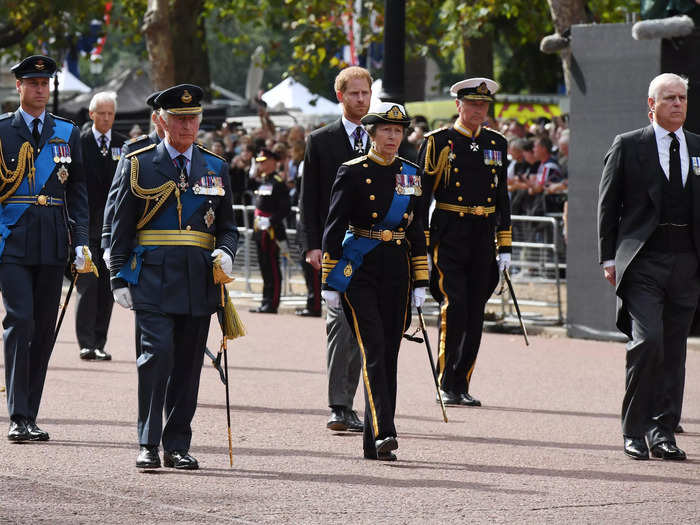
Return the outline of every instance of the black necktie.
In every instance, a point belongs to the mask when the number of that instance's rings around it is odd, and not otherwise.
[[[100,151],[102,155],[106,157],[108,153],[107,144],[107,140],[105,135],[101,135],[100,138]]]
[[[36,117],[33,121],[33,125],[32,134],[34,141],[37,146],[39,145],[40,135],[39,129],[40,119]]]
[[[670,133],[671,141],[669,152],[669,179],[672,187],[681,188],[683,187],[681,170],[680,149],[680,143],[675,133]]]
[[[363,139],[363,129],[361,126],[357,126],[353,134],[354,153],[358,156],[363,155],[365,151],[364,152]]]

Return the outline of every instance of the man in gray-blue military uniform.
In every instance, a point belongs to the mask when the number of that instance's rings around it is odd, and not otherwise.
[[[3,338],[7,404],[10,420],[8,439],[15,442],[49,440],[49,434],[38,427],[36,422],[48,365],[54,342],[54,333],[65,265],[73,255],[71,246],[75,247],[75,264],[79,271],[86,271],[91,265],[88,243],[88,202],[81,154],[79,129],[71,122],[46,112],[49,95],[49,80],[56,73],[56,63],[49,57],[36,55],[27,58],[12,68],[21,103],[18,110],[0,117],[0,254],[0,288],[6,313]]]
[[[162,441],[164,449],[163,461],[166,467],[181,469],[197,469],[199,463],[189,453],[192,432],[191,423],[196,407],[200,374],[211,317],[220,302],[220,287],[213,281],[213,260],[218,259],[224,272],[230,277],[238,238],[233,212],[228,166],[223,159],[195,144],[202,110],[200,102],[204,92],[198,86],[183,84],[164,90],[155,100],[161,107],[160,118],[165,131],[164,140],[128,154],[124,161],[129,163],[127,176],[122,177],[116,200],[112,229],[110,266],[114,298],[122,307],[134,309],[141,334],[141,354],[137,360],[139,409],[138,414],[138,430],[140,449],[135,466],[141,468],[158,468],[161,464],[157,448]],[[164,409],[166,419],[164,427],[162,420]]]

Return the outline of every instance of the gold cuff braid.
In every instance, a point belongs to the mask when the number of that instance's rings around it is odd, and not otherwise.
[[[499,231],[496,233],[497,243],[498,247],[503,247],[512,246],[512,226],[507,230]]]

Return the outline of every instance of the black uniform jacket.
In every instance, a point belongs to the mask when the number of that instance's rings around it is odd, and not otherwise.
[[[366,230],[381,230],[379,226],[389,210],[397,188],[396,176],[402,173],[402,162],[415,165],[397,156],[387,165],[371,159],[372,151],[369,156],[363,156],[344,163],[340,168],[332,191],[330,208],[323,239],[322,281],[324,289],[333,289],[326,282],[326,278],[341,258],[343,253],[342,243],[350,225]],[[410,252],[413,287],[427,287],[428,281],[426,246],[421,217],[417,212],[420,196],[412,195],[408,206],[399,224],[394,228],[394,232],[405,232],[405,240],[390,241],[404,246]],[[421,172],[416,165],[418,176]]]
[[[73,125],[68,144],[70,151],[71,162],[63,164],[68,172],[68,177],[63,184],[57,176],[61,164],[51,162],[52,172],[43,188],[36,188],[35,193],[52,197],[64,199],[66,206],[47,206],[31,205],[22,215],[15,225],[10,227],[12,234],[7,240],[0,262],[28,265],[55,265],[62,266],[74,256],[70,244],[74,247],[88,244],[88,227],[89,222],[87,192],[81,152],[80,136],[78,128]],[[4,161],[10,172],[16,168],[20,148],[26,141],[33,145],[32,134],[19,111],[0,116],[0,139]],[[52,137],[56,120],[69,121],[46,112],[38,149],[52,146],[48,142]],[[34,148],[36,157],[38,150]]]
[[[468,136],[469,131],[457,125],[441,128],[428,134],[419,153],[419,163],[424,173],[424,193],[422,219],[426,227],[432,196],[439,203],[462,207],[481,207],[485,210],[495,206],[495,212],[480,218],[487,221],[495,228],[500,252],[510,252],[512,244],[509,197],[507,190],[507,139],[501,134],[489,128],[481,127],[474,138]],[[440,209],[436,206],[430,224],[429,242],[431,246],[438,243],[441,235],[448,231],[451,224],[467,219],[468,213]]]
[[[304,165],[299,205],[301,222],[299,230],[302,240],[303,252],[321,248],[322,237],[329,209],[331,190],[340,165],[354,157],[353,149],[341,119],[313,132],[308,136],[304,159]]]
[[[83,159],[85,167],[90,219],[89,241],[91,245],[99,245],[102,231],[102,221],[107,198],[126,137],[112,130],[111,139],[106,156],[101,153],[99,145],[95,139],[92,128],[81,133],[81,142]]]
[[[148,310],[162,313],[201,316],[212,315],[220,301],[220,287],[213,282],[211,249],[195,246],[161,246],[144,252],[138,283],[130,287],[135,310]],[[192,155],[188,193],[192,192],[194,186],[204,177],[220,177],[225,191],[224,196],[208,195],[190,217],[182,216],[182,229],[215,235],[215,247],[227,251],[233,259],[237,250],[238,235],[233,214],[228,165],[223,159],[195,144]],[[131,260],[132,248],[136,245],[137,223],[142,216],[146,201],[136,196],[132,190],[131,178],[128,174],[122,177],[116,200],[112,232],[110,269],[113,289],[126,286],[127,282],[116,276],[121,268]],[[169,181],[179,181],[177,170],[165,147],[165,142],[136,151],[125,158],[124,167],[129,170],[134,158],[139,164],[138,183],[141,188],[155,188]],[[206,161],[207,156],[215,158],[219,170],[213,175]],[[168,206],[176,206],[175,194],[171,193],[159,214]],[[177,220],[166,229],[178,229]],[[214,213],[213,222],[207,225],[207,218],[212,219]],[[142,230],[150,230],[150,225],[146,224]],[[158,213],[150,220],[157,220]]]
[[[605,164],[600,182],[598,211],[599,257],[601,263],[607,260],[614,260],[616,272],[616,289],[619,290],[626,271],[632,261],[659,224],[661,215],[664,174],[659,159],[654,127],[650,126],[616,136],[610,149],[605,156]],[[692,184],[692,231],[696,251],[700,258],[700,175],[694,175],[692,157],[700,157],[700,135],[684,131],[690,159],[690,170],[688,182]],[[630,335],[629,317],[619,301],[617,324],[621,331]]]
[[[282,221],[289,215],[291,208],[289,189],[276,172],[263,176],[263,181],[255,191],[255,208],[263,213],[262,214],[270,219],[270,228],[268,231],[275,240],[281,241],[286,239],[286,230]],[[256,228],[256,233],[260,232]]]

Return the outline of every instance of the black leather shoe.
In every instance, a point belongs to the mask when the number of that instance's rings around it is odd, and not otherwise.
[[[481,401],[475,398],[474,398],[467,393],[465,394],[461,394],[460,397],[460,404],[464,406],[481,406]]]
[[[345,407],[338,407],[334,408],[331,408],[331,415],[327,423],[327,428],[334,431],[346,431],[348,428],[348,422],[346,418],[345,411]]]
[[[364,456],[365,459],[385,461],[397,461],[397,456],[391,452],[378,453],[365,451]]]
[[[297,316],[308,317],[321,317],[322,314],[321,311],[313,311],[306,308],[300,310],[296,310],[295,313]]]
[[[444,405],[461,405],[461,397],[459,394],[455,394],[447,391],[441,390],[440,392]],[[436,395],[436,401],[439,405],[441,399]]]
[[[94,360],[95,358],[95,351],[94,349],[86,348],[82,348],[80,351],[80,359],[87,360]]]
[[[94,359],[97,360],[108,361],[112,359],[112,355],[108,353],[101,349],[95,349],[94,352]]]
[[[158,452],[158,446],[147,446],[141,445],[140,447],[138,456],[136,462],[136,467],[138,468],[151,469],[160,468],[161,464]]]
[[[163,459],[163,463],[165,467],[173,468],[183,470],[195,470],[199,468],[198,461],[186,451],[164,451]]]
[[[638,460],[649,460],[649,451],[645,441],[643,438],[636,438],[624,437],[624,450],[625,454],[633,459]]]
[[[674,444],[668,441],[654,445],[651,449],[652,456],[655,458],[659,458],[665,460],[673,460],[680,461],[686,459],[686,453]]]
[[[275,309],[268,305],[263,305],[256,308],[253,308],[249,310],[252,313],[264,313],[275,314],[277,313],[277,309]]]
[[[377,453],[378,458],[383,454],[385,454],[397,449],[398,449],[398,443],[396,438],[392,436],[389,437],[375,440],[375,446]]]
[[[364,428],[364,423],[359,418],[357,412],[351,409],[345,409],[345,418],[347,426],[347,430],[354,432],[363,432]]]
[[[36,422],[31,420],[27,420],[26,425],[27,430],[31,441],[49,441],[50,437],[48,432],[44,431],[37,426]]]
[[[683,427],[679,424],[679,426],[678,424],[675,430],[675,433],[683,433],[685,432]]]
[[[25,420],[22,418],[17,418],[11,420],[7,437],[8,440],[16,442],[28,441],[31,439],[26,424]]]

